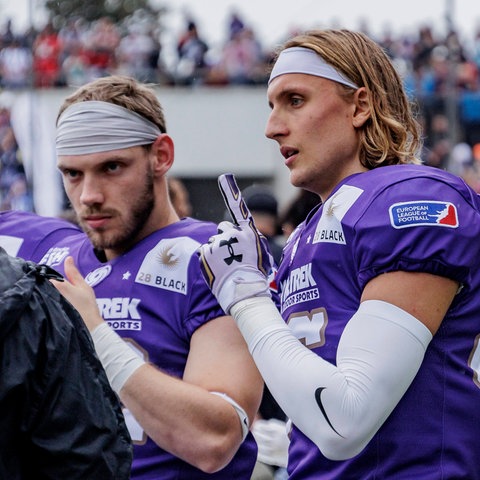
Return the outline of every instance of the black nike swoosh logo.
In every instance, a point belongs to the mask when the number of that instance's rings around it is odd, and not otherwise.
[[[327,414],[321,399],[321,396],[322,392],[327,388],[325,387],[320,387],[316,389],[315,394],[315,399],[325,419],[332,430],[338,435],[343,438],[344,438],[333,426]]]

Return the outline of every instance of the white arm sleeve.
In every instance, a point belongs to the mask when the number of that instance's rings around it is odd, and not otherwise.
[[[318,446],[323,455],[332,460],[341,460],[355,456],[364,448],[395,407],[413,380],[423,360],[424,354],[432,336],[424,324],[403,310],[389,303],[373,300],[363,302],[347,324],[338,345],[336,366],[324,360],[304,346],[296,339],[281,317],[273,302],[266,298],[253,298],[236,303],[231,312],[267,385],[279,404],[295,425]]]

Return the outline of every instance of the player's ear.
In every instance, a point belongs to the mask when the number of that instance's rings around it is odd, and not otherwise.
[[[172,138],[167,134],[160,134],[152,145],[151,150],[151,157],[152,159],[154,172],[160,175],[165,175],[173,164],[174,158],[174,144]]]
[[[360,128],[370,117],[371,113],[370,100],[367,91],[365,87],[360,87],[354,94],[354,98],[355,110],[353,118],[353,124],[355,128]]]

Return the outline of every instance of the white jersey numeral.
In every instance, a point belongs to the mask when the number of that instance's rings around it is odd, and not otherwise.
[[[125,422],[131,437],[133,443],[142,445],[146,443],[147,439],[147,436],[143,428],[138,422],[130,411],[125,407],[123,407],[122,410],[125,420]],[[139,344],[130,338],[124,338],[124,341],[146,362],[148,362],[148,352],[142,348]]]
[[[475,339],[474,343],[474,347],[469,357],[468,363],[470,367],[474,373],[473,380],[476,385],[480,388],[480,333]]]
[[[289,317],[288,324],[295,336],[306,346],[310,349],[324,345],[325,341],[325,331],[328,321],[327,313],[324,308],[313,309],[311,312],[299,312]]]

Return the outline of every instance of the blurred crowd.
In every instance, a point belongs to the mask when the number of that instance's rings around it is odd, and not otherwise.
[[[127,74],[142,81],[168,86],[198,86],[265,85],[274,47],[263,45],[253,27],[237,12],[232,11],[226,21],[226,33],[223,45],[209,45],[193,18],[186,17],[183,29],[174,40],[170,39],[170,50],[166,52],[164,35],[159,27],[141,15],[133,15],[118,25],[106,16],[92,23],[80,18],[72,18],[57,30],[50,22],[37,32],[33,27],[22,34],[14,33],[10,19],[0,29],[0,87],[5,92],[28,88],[52,88],[64,86],[76,87],[99,77],[112,74]],[[384,47],[393,60],[411,97],[418,105],[425,138],[424,163],[450,170],[463,177],[480,193],[480,26],[471,38],[466,38],[452,27],[446,35],[438,35],[433,28],[426,25],[419,28],[415,34],[395,35],[386,29],[381,35],[371,35],[365,25],[362,29]],[[20,155],[9,124],[8,109],[0,103],[0,209],[19,206],[23,209],[33,208],[28,195],[28,184],[22,168]],[[279,43],[296,32],[285,32]]]
[[[132,16],[117,25],[107,16],[90,23],[81,18],[72,18],[57,30],[50,22],[38,32],[31,28],[22,35],[14,34],[10,19],[0,34],[0,78],[3,87],[13,89],[30,87],[41,88],[68,86],[76,87],[102,76],[113,74],[124,74],[132,76],[142,81],[168,85],[229,84],[263,84],[266,78],[266,68],[271,54],[263,49],[252,28],[245,24],[237,14],[233,13],[229,21],[227,39],[220,52],[215,52],[202,37],[194,20],[186,17],[184,29],[175,40],[173,60],[162,44],[162,33],[158,25],[143,15]]]

